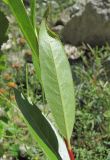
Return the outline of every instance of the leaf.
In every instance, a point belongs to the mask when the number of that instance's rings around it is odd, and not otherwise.
[[[8,4],[8,0],[3,0],[3,2],[6,2],[4,3]]]
[[[49,158],[51,160],[61,160],[60,156],[58,152],[58,141],[56,136],[50,124],[49,123],[38,108],[34,105],[30,104],[27,99],[22,96],[20,92],[16,89],[14,90],[15,92],[16,101],[18,105],[18,106],[25,118],[27,123],[28,124],[31,131],[31,132],[37,141]]]
[[[39,54],[40,58],[41,74],[42,81],[47,101],[51,109],[53,115],[58,127],[60,132],[67,140],[70,145],[70,139],[75,119],[75,100],[73,82],[69,64],[63,47],[61,43],[58,38],[54,36],[54,34],[47,31],[45,21],[44,19],[43,21],[40,28],[39,39]]]
[[[4,55],[1,51],[0,53],[0,73],[4,70],[6,69],[6,64],[5,66],[6,62],[6,55]]]
[[[37,33],[32,25],[32,24],[29,17],[28,16],[26,10],[22,1],[23,0],[15,0],[17,1],[11,0],[2,0],[7,3],[11,9],[14,15],[15,16],[20,28],[26,39],[29,45],[32,50],[33,54],[32,54],[34,66],[35,68],[35,70],[37,74],[39,81],[41,81],[40,69],[39,62],[39,53],[38,48]]]
[[[59,153],[61,156],[62,160],[70,160],[66,146],[64,141],[60,135],[59,134],[55,127],[50,123],[57,137],[59,145]]]
[[[36,0],[32,0],[30,1],[31,15],[30,16],[31,22],[34,28],[36,28],[36,22],[35,24],[36,20],[35,17],[36,19]]]
[[[0,11],[0,47],[1,49],[1,45],[5,42],[7,41],[8,37],[6,34],[8,27],[9,24],[7,19],[5,15],[4,16],[3,12]]]
[[[4,136],[4,127],[2,121],[0,121],[0,138],[1,140]]]
[[[106,110],[108,111],[105,111],[104,116],[106,118],[110,118],[110,110]]]

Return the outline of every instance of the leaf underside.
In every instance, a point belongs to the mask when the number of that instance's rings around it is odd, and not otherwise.
[[[57,37],[51,32],[48,33],[45,22],[45,20],[43,20],[40,28],[39,39],[39,54],[40,58],[41,74],[44,89],[46,97],[48,103],[58,127],[60,132],[68,141],[69,143],[75,119],[75,102],[74,89],[72,77],[69,64],[63,47],[61,43]]]

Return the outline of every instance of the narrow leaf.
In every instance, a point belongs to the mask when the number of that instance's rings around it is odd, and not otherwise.
[[[16,101],[18,105],[18,106],[25,118],[27,123],[29,126],[33,135],[36,139],[39,144],[43,149],[49,158],[51,160],[61,160],[60,156],[58,152],[58,141],[56,136],[50,124],[49,123],[38,108],[34,105],[30,104],[27,99],[22,96],[20,92],[16,89],[15,88],[15,93]]]
[[[6,2],[4,3],[8,4],[8,0],[3,0],[3,2]]]
[[[44,19],[41,25],[39,36],[39,52],[40,58],[41,72],[41,76],[47,101],[51,109],[53,115],[58,127],[60,132],[68,142],[70,145],[70,139],[72,132],[75,119],[75,100],[73,82],[69,64],[63,47],[61,43],[57,37],[55,38],[54,34],[52,32],[48,33],[45,22],[45,20]]]
[[[35,24],[36,20],[36,0],[30,0],[30,1],[31,15],[30,16],[31,22],[34,28],[36,28],[36,22]]]
[[[29,17],[28,16],[23,3],[22,0],[15,0],[17,1],[11,0],[2,0],[7,3],[11,9],[14,15],[15,16],[20,28],[24,35],[29,45],[32,50],[33,54],[32,54],[34,66],[35,68],[35,70],[37,74],[39,81],[41,80],[40,75],[39,57],[38,54],[38,46],[37,35],[36,35],[37,33],[35,32],[34,27],[33,27]]]

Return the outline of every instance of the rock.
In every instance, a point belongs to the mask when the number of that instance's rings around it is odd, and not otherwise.
[[[61,17],[62,22],[65,24],[65,25],[62,31],[62,38],[64,42],[69,43],[73,45],[81,45],[83,42],[87,44],[87,43],[93,46],[100,45],[98,46],[104,45],[107,41],[110,45],[110,0],[80,0],[76,2],[76,4],[70,7],[64,11]]]
[[[68,58],[68,59],[72,59],[73,60],[78,59],[81,55],[81,51],[80,53],[76,47],[69,44],[65,44],[64,46],[66,53],[66,54]]]
[[[63,29],[63,25],[59,25],[52,27],[52,31],[58,34],[60,34],[62,29]]]
[[[20,155],[23,157],[27,156],[26,155],[26,147],[27,147],[29,146],[25,146],[23,143],[22,146],[21,144],[19,148],[20,152]]]

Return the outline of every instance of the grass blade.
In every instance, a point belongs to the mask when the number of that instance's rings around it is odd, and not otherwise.
[[[39,58],[38,54],[39,56],[38,45],[37,37],[36,33],[37,34],[34,29],[34,27],[33,27],[29,17],[28,16],[23,3],[22,0],[15,0],[17,1],[10,0],[6,0],[4,1],[8,4],[12,11],[14,15],[15,16],[20,28],[26,39],[31,49],[33,54],[32,53],[33,61],[34,65],[36,73],[37,73],[37,78],[38,76],[39,81],[41,81],[40,69],[39,62]]]
[[[36,0],[32,0],[30,1],[31,15],[30,16],[31,22],[34,28],[36,29]]]

